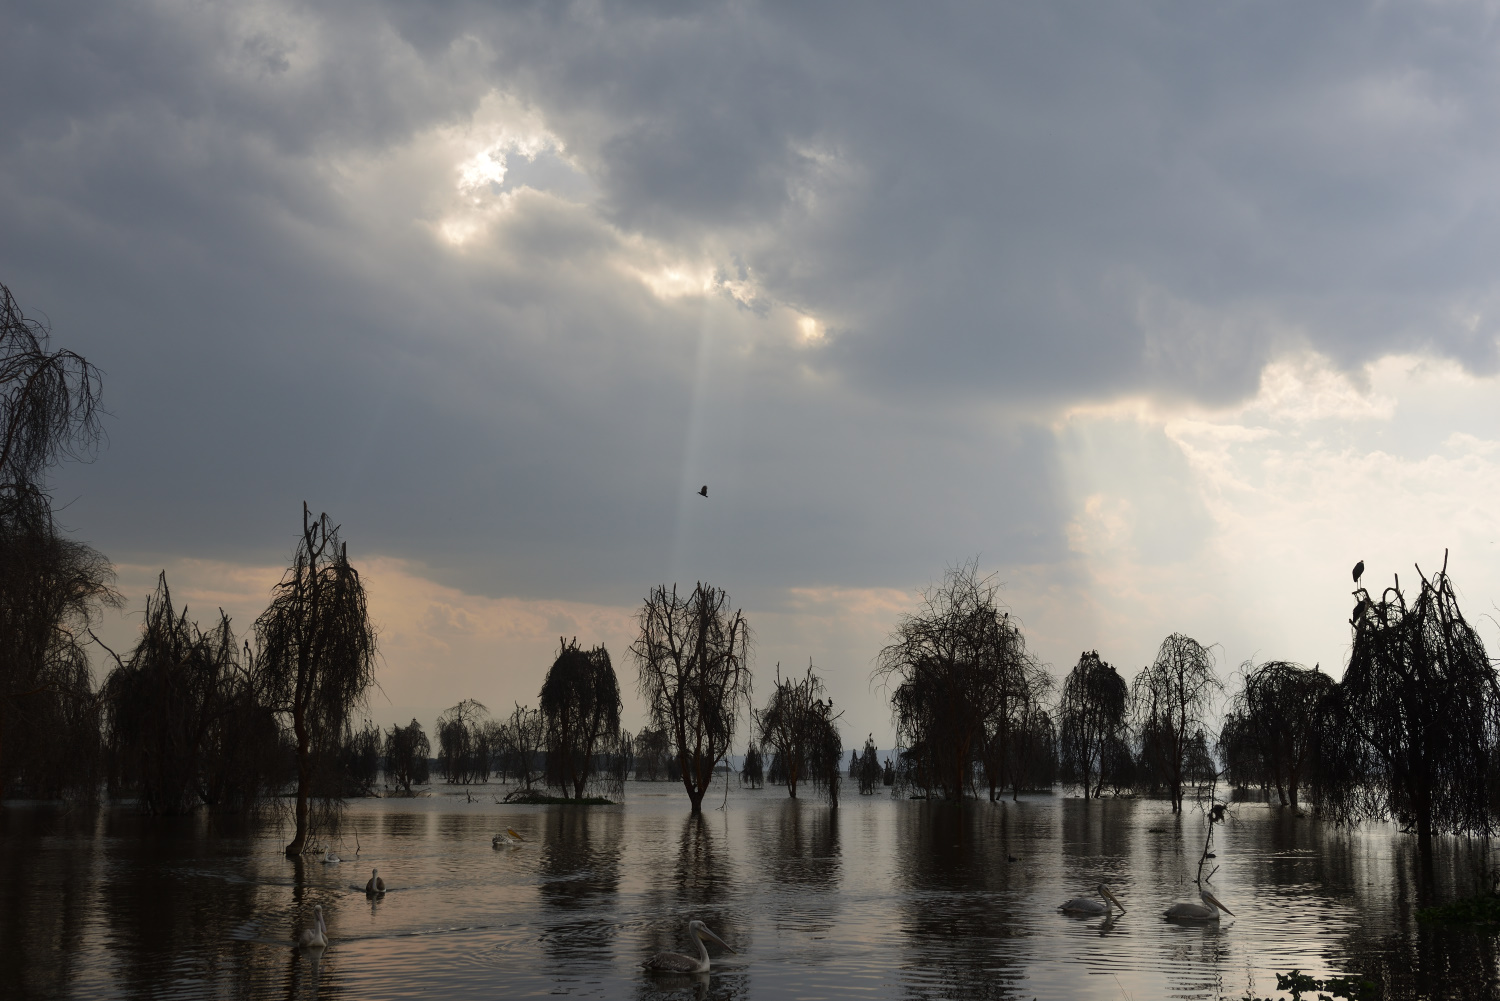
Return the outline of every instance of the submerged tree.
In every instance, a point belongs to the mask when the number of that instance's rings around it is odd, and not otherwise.
[[[1327,707],[1318,781],[1323,808],[1340,821],[1393,814],[1405,827],[1414,828],[1425,851],[1434,832],[1489,836],[1495,830],[1491,796],[1500,727],[1500,681],[1477,632],[1463,619],[1447,570],[1446,552],[1442,570],[1429,579],[1420,573],[1421,591],[1410,606],[1396,581],[1376,602],[1362,586],[1355,593],[1357,603],[1351,623],[1354,635],[1349,664]]]
[[[1325,703],[1335,686],[1333,679],[1317,670],[1280,660],[1257,665],[1245,664],[1244,683],[1223,723],[1219,745],[1231,782],[1240,788],[1253,781],[1265,789],[1275,786],[1282,806],[1299,807],[1299,791],[1315,761],[1318,732]]]
[[[1191,779],[1192,752],[1196,743],[1206,745],[1208,721],[1215,695],[1223,689],[1214,672],[1213,659],[1208,650],[1191,637],[1174,633],[1164,640],[1154,661],[1137,675],[1132,690],[1134,707],[1143,741],[1143,754],[1170,797],[1174,812],[1181,812],[1185,783]]]
[[[488,781],[492,756],[490,723],[487,707],[473,699],[466,699],[441,713],[437,719],[435,729],[438,739],[438,770],[449,784],[464,784]]]
[[[318,765],[316,750],[335,744],[355,707],[362,703],[374,679],[376,635],[368,616],[366,596],[360,576],[347,559],[347,546],[326,514],[314,520],[304,502],[302,533],[291,566],[273,590],[271,604],[256,622],[260,664],[268,705],[289,721],[296,749],[297,777],[294,838],[285,850],[288,857],[302,854],[308,837],[310,801]]]
[[[384,765],[387,778],[407,795],[412,795],[412,784],[426,784],[429,777],[430,742],[418,720],[413,719],[405,727],[393,726],[386,735],[384,745]]]
[[[585,652],[575,639],[570,643],[560,640],[560,650],[548,672],[540,693],[540,709],[546,725],[547,785],[560,789],[566,799],[571,789],[573,797],[581,799],[595,769],[595,756],[617,742],[622,704],[617,678],[606,649],[601,645]]]
[[[750,633],[741,610],[731,611],[727,592],[699,582],[690,596],[679,597],[675,585],[669,590],[664,584],[652,590],[640,614],[640,636],[631,648],[639,667],[639,690],[653,725],[667,732],[693,813],[699,813],[716,765],[729,752],[740,707],[749,703],[752,684],[748,665]]]
[[[1040,670],[1028,653],[1017,625],[996,606],[998,587],[991,578],[979,578],[976,562],[948,569],[942,583],[925,591],[919,611],[900,620],[889,645],[880,652],[875,675],[890,687],[898,739],[905,745],[903,773],[930,793],[936,788],[948,799],[961,799],[972,786],[974,762],[983,760],[992,788],[1002,783],[1016,718],[1032,707]]]
[[[1101,659],[1095,650],[1083,654],[1063,683],[1058,714],[1060,764],[1065,781],[1076,782],[1082,787],[1085,799],[1100,796],[1107,772],[1106,748],[1123,733],[1129,701],[1128,684],[1111,665]]]
[[[24,315],[8,288],[0,283],[0,796],[17,774],[34,795],[72,788],[88,792],[97,776],[98,730],[86,658],[79,640],[98,606],[118,604],[110,563],[95,550],[58,534],[42,474],[64,457],[87,457],[101,439],[99,370],[70,350],[50,350],[47,326]]]
[[[342,764],[343,795],[360,796],[373,796],[379,776],[382,753],[382,730],[367,719],[364,726],[356,731],[350,727],[346,728],[342,746]]]
[[[1056,730],[1052,716],[1038,701],[1026,711],[1021,714],[1010,731],[1011,749],[1009,755],[1008,774],[1013,800],[1017,800],[1021,791],[1050,791],[1057,779],[1058,765],[1058,748]]]
[[[860,795],[872,795],[881,783],[882,777],[882,769],[877,754],[872,733],[867,738],[858,761],[856,776]]]
[[[280,769],[283,746],[273,715],[261,704],[252,672],[223,611],[214,627],[206,632],[188,618],[188,609],[174,610],[164,571],[152,596],[148,597],[140,639],[126,660],[118,658],[101,691],[111,787],[118,791],[133,791],[146,813],[183,814],[203,803],[231,808],[252,806],[274,790],[285,776]]]
[[[516,776],[528,790],[538,773],[538,762],[545,740],[545,722],[540,711],[515,703],[512,714],[500,727],[500,753],[507,772]]]
[[[835,722],[838,717],[833,711],[831,699],[823,699],[824,686],[810,665],[802,679],[780,677],[778,664],[775,686],[765,708],[753,713],[761,744],[772,749],[791,798],[796,798],[799,781],[810,781],[836,801],[842,749]],[[829,760],[830,747],[839,747],[838,754]]]
[[[668,758],[671,754],[671,743],[665,730],[658,728],[644,727],[635,735],[636,763],[636,779],[643,778],[648,781],[655,781],[666,772]]]
[[[764,782],[764,765],[762,753],[753,740],[747,748],[744,758],[740,776],[743,784],[756,789],[761,788]]]

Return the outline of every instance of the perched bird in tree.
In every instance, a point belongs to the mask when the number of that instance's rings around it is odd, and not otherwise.
[[[701,496],[706,498],[708,494],[708,488],[706,484],[704,484],[697,493]]]
[[[1365,566],[1364,561],[1362,560],[1357,563],[1353,569],[1353,579],[1357,586],[1362,578],[1362,576]]]

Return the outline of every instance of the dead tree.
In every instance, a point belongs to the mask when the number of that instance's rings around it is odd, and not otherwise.
[[[538,772],[538,759],[545,742],[545,722],[540,711],[516,703],[512,713],[502,726],[502,753],[507,764],[507,770],[518,777],[529,791]]]
[[[1491,805],[1494,765],[1500,745],[1500,681],[1477,632],[1463,619],[1449,575],[1446,552],[1442,570],[1429,580],[1417,569],[1422,588],[1410,606],[1396,581],[1376,602],[1363,586],[1355,591],[1351,660],[1323,715],[1318,783],[1322,808],[1337,820],[1394,815],[1407,829],[1415,829],[1422,849],[1428,852],[1434,832],[1486,836],[1495,832],[1495,816]]]
[[[1172,803],[1173,812],[1181,812],[1185,783],[1189,780],[1195,744],[1206,743],[1208,720],[1215,697],[1222,692],[1222,685],[1214,672],[1213,659],[1209,650],[1190,637],[1174,633],[1164,640],[1153,663],[1142,670],[1135,680],[1132,695],[1139,731],[1143,736],[1143,752],[1165,786]]]
[[[302,533],[291,566],[273,590],[271,604],[257,621],[258,665],[268,705],[289,722],[298,761],[294,838],[285,850],[288,856],[300,855],[306,846],[309,828],[309,802],[319,764],[314,751],[335,742],[374,682],[376,635],[369,619],[365,591],[359,575],[347,558],[347,547],[326,513],[314,520],[304,502]]]
[[[1121,736],[1129,703],[1129,690],[1126,682],[1113,667],[1099,657],[1095,650],[1084,653],[1063,683],[1058,713],[1060,761],[1065,781],[1078,782],[1086,799],[1100,795],[1106,776],[1106,747]]]
[[[799,781],[809,781],[836,801],[842,748],[835,723],[840,714],[834,714],[831,699],[822,699],[824,688],[811,663],[801,679],[780,677],[778,664],[775,686],[765,708],[752,714],[762,746],[772,748],[787,786],[789,797],[796,798]],[[830,747],[839,745],[839,753],[831,762],[828,757]]]
[[[709,787],[715,766],[729,752],[740,708],[749,704],[751,685],[749,666],[750,634],[741,610],[731,610],[727,593],[700,582],[686,599],[664,585],[654,588],[640,612],[640,636],[631,648],[639,669],[638,687],[653,725],[667,732],[693,813],[700,813],[702,800]]]
[[[879,654],[875,674],[890,690],[898,740],[905,748],[902,770],[908,781],[921,785],[929,796],[937,789],[948,799],[962,799],[972,788],[975,763],[984,762],[993,789],[1003,782],[1012,729],[1019,714],[1030,707],[1027,695],[1040,671],[1028,653],[1018,626],[997,605],[998,585],[990,578],[979,578],[976,561],[947,570],[943,582],[923,592],[920,610],[901,619],[890,642]]]
[[[88,457],[102,438],[99,370],[70,350],[50,350],[47,326],[24,315],[8,288],[0,283],[0,795],[16,773],[27,773],[30,785],[72,786],[81,784],[64,774],[75,764],[84,787],[96,773],[97,759],[77,758],[78,751],[99,739],[58,742],[60,724],[80,722],[94,710],[80,638],[98,606],[119,604],[109,561],[86,545],[58,535],[42,476],[63,457]]]
[[[471,699],[466,699],[439,714],[435,727],[439,745],[438,770],[449,784],[466,784],[487,780],[490,767],[490,750],[488,736],[488,710],[483,704]]]
[[[412,795],[412,783],[425,784],[429,777],[430,742],[418,721],[414,719],[404,727],[393,726],[386,735],[384,745],[385,772],[389,780],[408,796]]]
[[[1218,745],[1233,784],[1256,781],[1264,788],[1276,787],[1281,806],[1299,807],[1299,791],[1314,763],[1319,725],[1325,704],[1335,685],[1333,679],[1317,670],[1282,661],[1271,661],[1258,666],[1247,663],[1244,668],[1244,684],[1233,700],[1231,712],[1226,716]]]
[[[606,649],[601,645],[587,651],[579,647],[576,638],[570,643],[560,640],[560,651],[548,672],[540,693],[540,709],[546,725],[547,783],[561,790],[568,799],[570,787],[574,798],[581,799],[595,769],[595,756],[618,743],[622,703],[617,678]]]

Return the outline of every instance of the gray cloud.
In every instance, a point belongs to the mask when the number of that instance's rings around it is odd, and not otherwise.
[[[71,523],[119,558],[179,554],[274,561],[286,554],[303,497],[343,519],[354,545],[426,562],[440,578],[479,591],[629,600],[652,581],[705,575],[752,591],[797,583],[909,584],[975,552],[1019,564],[1066,561],[1050,417],[1069,404],[1130,393],[1226,402],[1253,390],[1264,361],[1303,342],[1350,366],[1396,348],[1426,347],[1487,371],[1495,365],[1496,63],[1483,7],[1046,4],[997,9],[726,5],[264,5],[9,4],[0,65],[0,280],[108,373],[112,445],[94,466],[66,470],[57,483]],[[453,179],[403,165],[443,130],[464,130],[494,91],[534,112],[567,151],[511,160],[509,215],[459,253],[433,231]],[[718,293],[659,299],[620,264],[646,245],[754,285],[745,307]],[[802,348],[781,335],[790,309],[827,323],[827,344]],[[713,484],[707,504],[689,493],[703,479]]]

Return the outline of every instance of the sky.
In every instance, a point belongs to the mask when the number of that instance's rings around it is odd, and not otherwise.
[[[383,653],[370,716],[389,725],[475,697],[496,711],[534,700],[561,636],[608,647],[623,684],[627,726],[643,725],[629,649],[640,604],[655,584],[722,586],[751,621],[758,701],[777,671],[815,665],[844,714],[845,743],[892,741],[888,702],[870,672],[893,627],[946,568],[976,559],[1057,678],[1093,648],[1130,678],[1173,631],[1210,643],[1228,687],[1245,662],[1284,658],[1342,673],[1356,560],[1376,587],[1448,566],[1466,612],[1494,651],[1500,587],[1500,46],[1495,3],[1050,2],[1045,4],[541,3],[0,1],[0,277],[24,308],[105,372],[108,440],[93,461],[58,468],[51,485],[66,528],[113,559],[127,604],[96,627],[112,648],[128,650],[159,572],[205,625],[221,606],[247,630],[293,552],[303,503],[333,516],[366,580]]]

